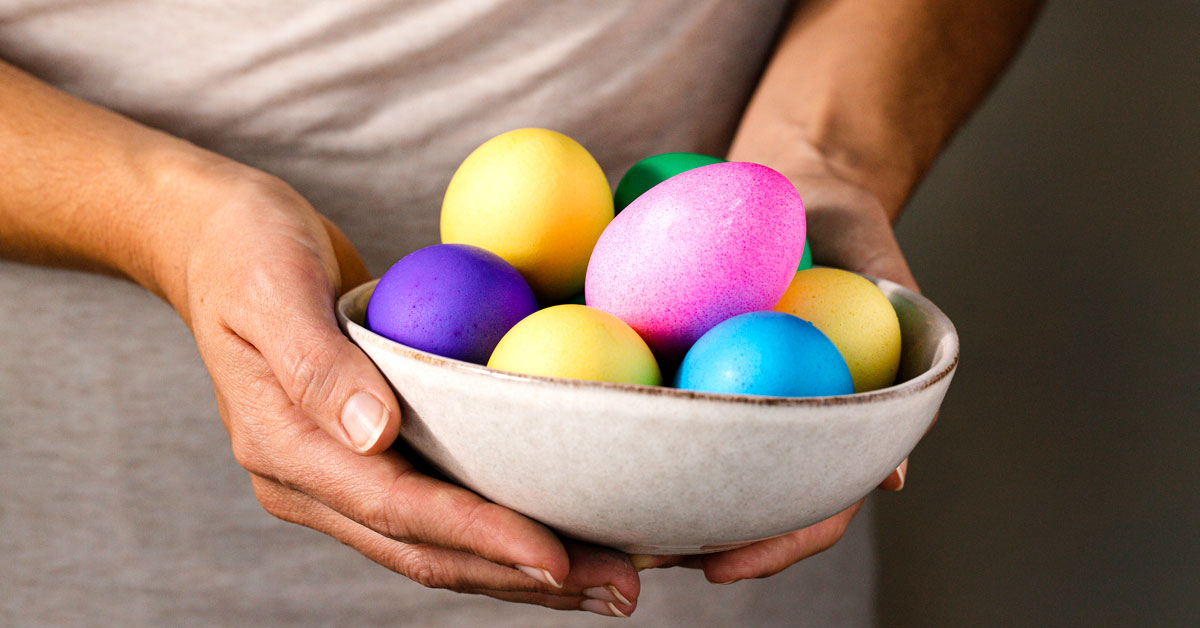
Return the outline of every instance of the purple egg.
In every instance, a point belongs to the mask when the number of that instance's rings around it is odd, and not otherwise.
[[[446,357],[485,365],[496,345],[510,328],[537,309],[537,301],[529,285],[515,268],[496,254],[479,247],[461,244],[438,244],[415,251],[398,261],[384,274],[371,295],[366,311],[366,326],[374,332],[407,346]]]

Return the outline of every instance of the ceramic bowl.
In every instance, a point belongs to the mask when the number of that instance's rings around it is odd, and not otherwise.
[[[337,313],[344,332],[373,360],[398,393],[402,409],[401,437],[449,478],[495,502],[534,518],[568,536],[634,553],[690,554],[720,551],[808,526],[841,511],[873,490],[908,455],[933,421],[958,363],[958,339],[951,321],[929,300],[894,283],[876,280],[897,310],[903,335],[899,384],[878,391],[826,398],[784,398],[702,393],[675,389],[513,374],[433,355],[401,345],[365,329],[363,319],[374,281],[348,292],[338,302]]]

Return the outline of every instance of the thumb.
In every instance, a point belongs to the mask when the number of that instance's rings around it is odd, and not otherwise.
[[[919,289],[898,243],[888,213],[876,197],[865,188],[827,179],[812,180],[801,178],[797,180],[797,188],[802,190],[813,261],[892,281],[914,290]]]
[[[264,311],[274,312],[276,316],[264,316],[244,330],[234,330],[259,351],[288,397],[306,415],[337,440],[358,453],[373,454],[386,450],[397,437],[401,420],[398,402],[389,385],[369,358],[340,332],[334,315],[333,290],[326,282],[308,280],[287,282],[263,296],[266,301]]]
[[[917,292],[920,291],[896,238],[894,230],[881,204],[865,191],[849,194],[836,199],[822,197],[819,191],[814,196],[813,210],[808,213],[810,231],[818,234],[812,245],[814,260],[832,263],[842,268],[895,282]],[[900,491],[905,486],[909,462],[907,458],[877,486],[882,491]]]

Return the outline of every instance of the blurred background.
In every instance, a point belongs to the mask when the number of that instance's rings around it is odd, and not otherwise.
[[[962,362],[937,424],[913,454],[908,486],[900,495],[879,497],[882,549],[881,624],[891,627],[1009,626],[1200,626],[1200,260],[1200,2],[1189,0],[1123,2],[1051,0],[1023,52],[985,105],[959,134],[925,181],[899,225],[900,239],[923,290],[955,320],[962,342]]]

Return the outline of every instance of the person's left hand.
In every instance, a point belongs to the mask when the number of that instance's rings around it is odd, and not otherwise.
[[[808,237],[814,262],[893,281],[914,290],[917,286],[894,235],[889,215],[880,199],[868,189],[839,174],[835,166],[812,151],[795,153],[788,163],[761,161],[788,176],[800,193],[806,212]],[[696,556],[633,556],[633,563],[639,569],[680,566],[702,569],[709,582],[726,583],[774,575],[795,563],[830,548],[841,538],[862,504],[862,500],[823,521],[793,532],[728,551]],[[903,488],[908,461],[906,460],[878,486],[881,490],[896,491]],[[733,154],[730,160],[757,160]]]

